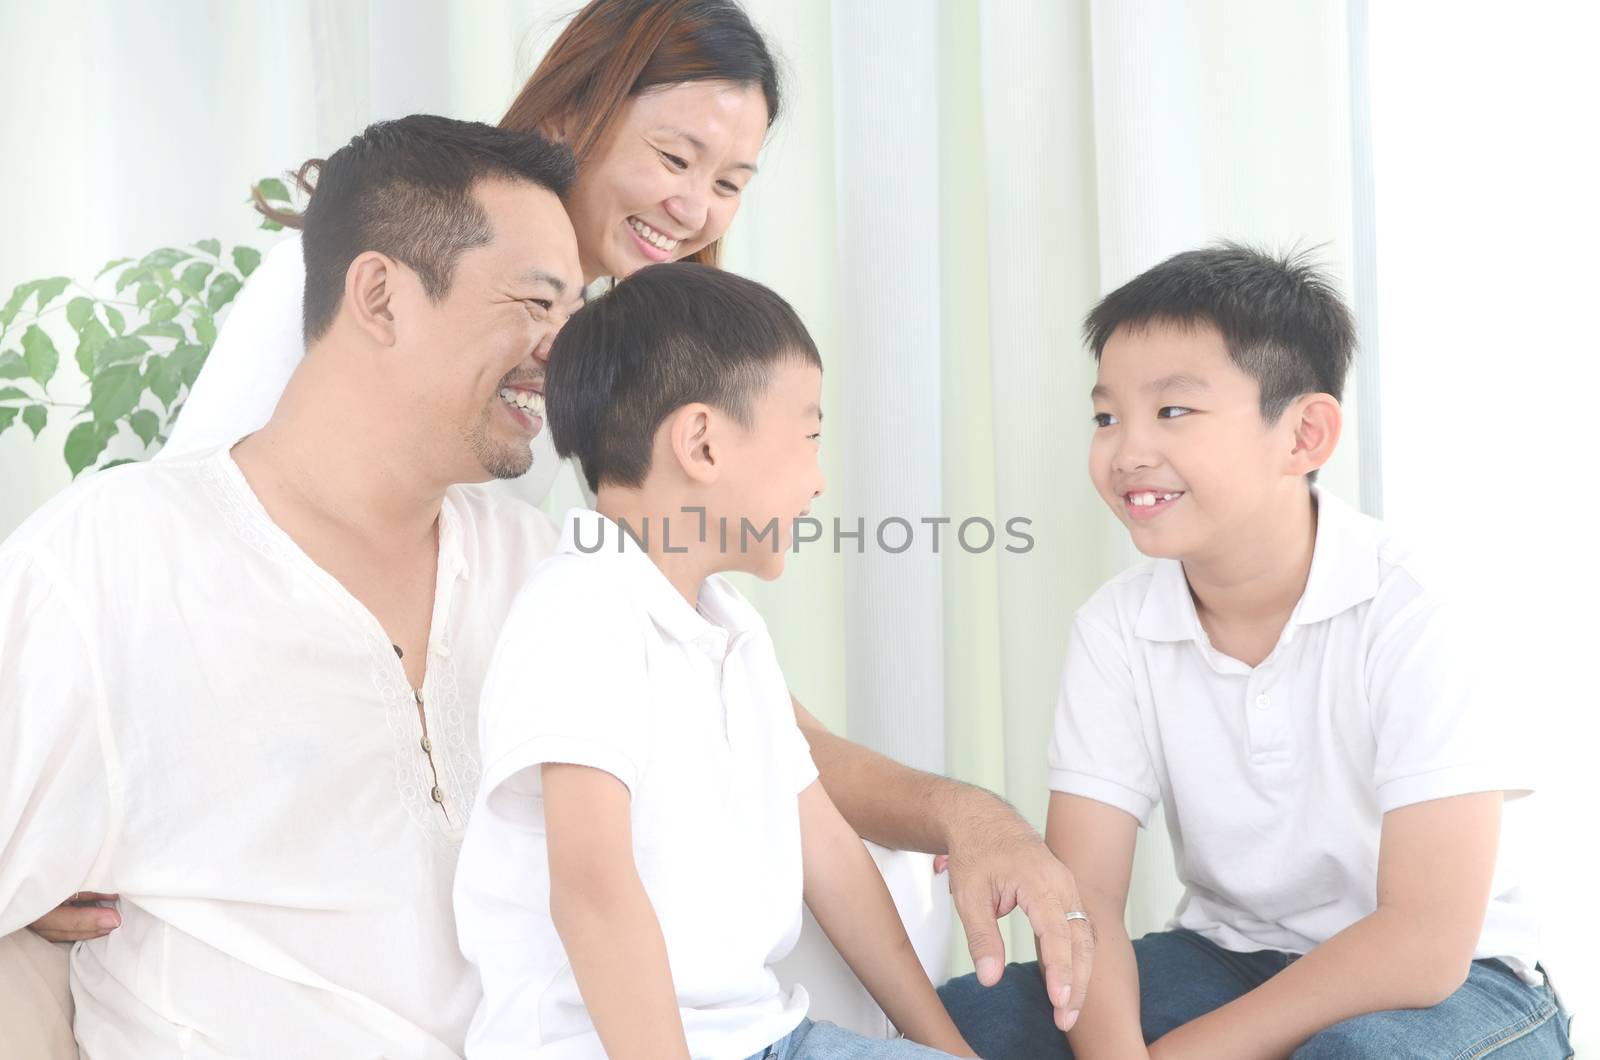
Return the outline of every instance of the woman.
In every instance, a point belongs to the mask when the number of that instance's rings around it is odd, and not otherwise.
[[[721,239],[736,214],[766,132],[781,110],[777,67],[764,40],[735,0],[593,0],[567,26],[501,121],[506,128],[539,130],[570,145],[578,162],[577,182],[567,200],[586,284],[626,275],[651,262],[684,260],[717,264]],[[1071,876],[1022,817],[990,792],[906,768],[830,733],[796,702],[796,713],[829,794],[857,832],[886,845],[948,855],[952,892],[981,981],[999,980],[1005,952],[996,918],[1021,907],[1039,938],[1048,987],[1062,1021],[1079,1009],[1091,962],[1089,933],[1082,921],[1063,921],[1061,911],[1081,909]],[[234,441],[265,423],[303,351],[300,304],[304,272],[297,238],[275,247],[237,300],[163,454],[179,454]],[[64,906],[34,926],[47,937],[64,940],[105,935],[95,918],[105,910]],[[534,470],[515,483],[518,494],[535,503],[542,501],[559,466],[545,430],[536,435]]]
[[[566,203],[576,233],[586,286],[662,261],[690,260],[716,265],[721,240],[739,207],[743,189],[755,175],[757,154],[780,110],[781,92],[776,64],[761,34],[733,0],[593,0],[565,28],[499,123],[503,129],[538,131],[571,147],[578,162],[578,179]],[[235,304],[162,454],[175,456],[230,442],[262,426],[303,353],[300,304],[305,272],[297,237],[275,246]],[[536,435],[534,468],[512,488],[535,504],[548,492],[558,465],[546,431]],[[273,210],[258,198],[258,205],[274,219],[295,227],[298,217]]]

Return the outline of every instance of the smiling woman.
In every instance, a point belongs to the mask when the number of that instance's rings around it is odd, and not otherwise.
[[[646,5],[620,0],[592,0],[565,28],[501,119],[502,129],[540,133],[569,147],[578,161],[577,179],[564,200],[576,231],[584,284],[621,277],[651,263],[685,260],[717,265],[722,239],[739,208],[743,189],[754,175],[766,132],[779,113],[781,96],[777,65],[762,35],[734,0],[667,0]],[[271,253],[237,303],[192,391],[162,455],[182,455],[236,440],[265,424],[304,349],[304,335],[290,323],[300,318],[305,263],[298,240],[289,239]],[[559,466],[544,430],[533,441],[533,471],[517,483],[518,494],[536,503],[546,494]],[[543,417],[542,388],[531,383],[511,400],[535,420]],[[296,218],[274,211],[273,217],[293,227]]]

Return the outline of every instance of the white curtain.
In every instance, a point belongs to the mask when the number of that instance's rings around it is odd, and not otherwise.
[[[1370,116],[1366,0],[1155,2],[1064,0],[749,0],[750,12],[781,49],[789,74],[788,112],[773,135],[729,243],[728,266],[775,286],[808,320],[826,359],[824,539],[793,558],[782,581],[748,586],[773,628],[795,693],[825,721],[892,755],[1000,790],[1041,826],[1046,798],[1044,753],[1067,626],[1075,608],[1104,580],[1137,558],[1085,476],[1092,365],[1079,340],[1079,321],[1097,296],[1172,253],[1223,237],[1316,252],[1357,305],[1368,350],[1349,392],[1346,438],[1322,482],[1349,501],[1411,517],[1427,492],[1417,436],[1379,451],[1378,393],[1386,444],[1407,423],[1449,427],[1423,382],[1456,366],[1456,352],[1403,325],[1464,310],[1443,291],[1409,307],[1399,260],[1380,287],[1383,223],[1400,225],[1429,191],[1402,179],[1428,160],[1417,137],[1455,90],[1472,83],[1471,107],[1497,112],[1501,85],[1467,61],[1430,80],[1415,77],[1417,56],[1454,46],[1432,30],[1477,25],[1486,57],[1500,27],[1523,11],[1468,15],[1437,5],[1374,26]],[[210,236],[266,244],[242,202],[249,182],[330,150],[372,120],[422,110],[495,121],[578,0],[272,2],[224,6],[201,0],[59,0],[0,8],[0,125],[9,234],[0,246],[0,295],[18,281],[57,273],[84,277],[110,258]],[[36,444],[17,428],[0,440],[0,533],[66,483],[58,423]],[[1447,218],[1457,233],[1517,222],[1512,201],[1559,232],[1560,216],[1539,172],[1506,164],[1505,181]],[[1163,827],[1142,835],[1129,920],[1138,932],[1160,926],[1177,896]],[[1474,376],[1484,388],[1529,371],[1544,385],[1550,349],[1529,350],[1508,339]],[[1551,454],[1517,421],[1506,425],[1507,454],[1574,469],[1566,487],[1586,495],[1581,448]],[[954,540],[955,525],[972,516],[1003,529],[997,548],[971,555]],[[889,516],[916,527],[916,544],[902,555],[882,551],[873,532]],[[866,522],[865,553],[832,551],[832,520]],[[1588,68],[1580,34],[1531,20],[1533,31],[1568,40],[1561,61]],[[1030,519],[1031,552],[1003,551],[1010,518]],[[1463,492],[1484,497],[1478,463],[1457,466]],[[937,556],[921,519],[948,516]],[[579,496],[566,478],[548,503],[556,513]],[[1443,515],[1419,526],[1435,539],[1456,531]],[[1545,321],[1571,320],[1571,300],[1543,307]],[[1575,177],[1555,186],[1563,201],[1588,195]],[[1013,924],[1013,953],[1029,953],[1030,933]],[[1550,697],[1582,687],[1560,670]],[[1577,121],[1548,132],[1593,141]],[[1593,342],[1593,329],[1567,335],[1567,347]],[[1521,513],[1504,486],[1486,495]],[[1385,102],[1409,78],[1409,103]],[[1522,400],[1506,416],[1534,415]]]

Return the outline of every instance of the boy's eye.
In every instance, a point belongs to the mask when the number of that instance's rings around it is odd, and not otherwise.
[[[821,437],[821,433],[819,432],[807,436],[808,440],[819,441]]]
[[[1193,410],[1185,407],[1175,406],[1167,406],[1159,410],[1158,414],[1158,418],[1171,419],[1177,418],[1191,413]]]
[[[1096,413],[1093,417],[1094,424],[1097,428],[1101,428],[1110,426],[1117,422],[1114,415],[1107,413]]]

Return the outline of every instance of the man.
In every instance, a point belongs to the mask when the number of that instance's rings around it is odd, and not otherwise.
[[[559,149],[476,125],[418,117],[372,127],[324,165],[306,222],[308,355],[267,427],[227,451],[96,476],[49,504],[0,549],[0,852],[0,934],[31,922],[46,937],[89,940],[73,954],[78,1037],[98,1055],[152,1055],[186,1040],[192,1053],[456,1055],[478,988],[456,952],[448,900],[457,837],[477,781],[474,716],[487,653],[517,587],[555,541],[542,513],[452,484],[522,473],[539,419],[524,410],[538,390],[549,342],[577,298],[576,247],[558,198],[571,175]],[[830,734],[798,709],[827,788],[860,833],[888,844],[951,854],[952,885],[982,977],[997,980],[1004,955],[994,918],[1021,904],[1042,937],[1052,997],[1075,1010],[1090,966],[1070,878],[1018,815],[989,793],[901,767]],[[52,904],[73,891],[121,893],[118,910]]]

